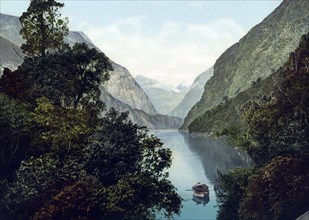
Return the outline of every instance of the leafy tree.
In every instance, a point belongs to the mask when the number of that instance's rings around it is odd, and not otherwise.
[[[1,123],[6,127],[3,134],[13,139],[6,139],[0,135],[0,141],[4,143],[2,152],[10,156],[16,153],[10,149],[24,142],[24,135],[31,131],[33,136],[29,138],[26,152],[22,151],[22,157],[18,157],[13,168],[8,172],[11,176],[13,170],[17,169],[13,179],[7,182],[0,182],[0,213],[6,213],[5,218],[22,219],[94,219],[100,217],[107,219],[153,219],[156,211],[161,211],[169,217],[180,212],[181,200],[168,178],[166,170],[171,164],[171,151],[163,147],[159,139],[148,135],[147,130],[127,120],[127,113],[118,113],[112,109],[103,115],[103,103],[100,97],[100,85],[109,78],[108,71],[112,70],[112,65],[104,54],[94,49],[89,49],[86,44],[75,44],[72,49],[68,45],[61,47],[67,24],[59,18],[58,9],[64,5],[51,0],[32,0],[27,12],[22,15],[21,20],[23,26],[21,32],[27,38],[23,48],[32,58],[26,58],[21,66],[14,72],[7,70],[0,82],[0,91],[6,94],[0,95],[0,101],[4,106],[0,114]],[[46,53],[54,49],[53,53]]]
[[[238,211],[240,202],[245,192],[246,188],[248,184],[248,179],[252,172],[252,169],[240,168],[236,168],[236,169],[226,174],[219,173],[219,186],[216,190],[219,206],[220,207],[217,218],[219,220],[223,220],[227,219],[234,220],[238,220]]]
[[[47,50],[48,51],[56,50],[62,47],[64,37],[68,34],[68,26],[67,28],[68,18],[61,18],[61,14],[59,13],[59,9],[65,5],[54,0],[31,0],[31,1],[26,13],[25,11],[20,18],[20,22],[22,26],[20,33],[26,41],[21,47],[25,54],[32,56],[41,56],[45,58]]]
[[[246,220],[246,219],[255,220],[272,219],[276,220],[283,219],[289,220],[295,219],[308,209],[309,197],[309,169],[308,156],[304,156],[299,158],[293,157],[278,157],[274,159],[255,174],[250,177],[249,184],[243,200],[240,205],[240,218]]]
[[[42,219],[61,219],[65,220],[72,219],[81,219],[85,220],[98,219],[102,214],[98,208],[95,194],[95,190],[98,186],[91,178],[87,178],[78,181],[71,185],[66,186],[57,194],[53,196],[49,202],[44,204],[44,206],[35,212],[33,219],[37,220]]]
[[[13,71],[13,72],[8,68],[4,68],[3,73],[0,79],[0,92],[5,94],[10,97],[14,99],[18,99],[21,100],[25,97],[24,96],[26,89],[23,76]]]
[[[148,136],[146,131],[128,121],[125,113],[119,114],[113,110],[106,114],[100,127],[97,132],[85,141],[78,140],[70,149],[65,148],[76,138],[75,130],[83,127],[83,116],[80,120],[59,115],[51,114],[51,118],[56,122],[49,120],[50,113],[54,112],[50,103],[44,103],[44,98],[36,111],[39,123],[48,127],[48,131],[55,131],[46,134],[51,140],[61,138],[61,142],[52,143],[63,147],[59,148],[52,148],[36,158],[32,157],[25,161],[18,170],[16,181],[8,186],[8,190],[4,193],[3,200],[6,208],[12,216],[31,216],[39,219],[44,217],[49,218],[65,219],[78,213],[78,216],[88,217],[94,215],[99,215],[108,219],[149,219],[153,217],[155,212],[160,210],[168,216],[180,212],[181,199],[177,194],[175,189],[168,179],[165,169],[171,165],[171,154],[170,150],[163,148],[161,142],[153,136]],[[66,125],[68,119],[77,120],[70,126]],[[40,120],[44,113],[48,120]],[[75,195],[70,200],[65,196]],[[85,178],[94,180],[85,182]]]
[[[130,219],[134,218],[141,219],[148,219],[153,215],[155,210],[163,210],[167,216],[179,213],[180,209],[181,200],[171,183],[167,179],[167,174],[164,170],[171,165],[171,151],[163,147],[161,141],[153,136],[147,136],[147,131],[143,128],[134,124],[127,120],[127,113],[117,113],[113,108],[104,116],[102,126],[94,137],[89,151],[89,155],[86,167],[87,172],[97,177],[106,188],[101,197],[108,199],[101,202],[105,215],[113,219]]]
[[[26,152],[29,148],[30,142],[30,129],[29,125],[30,121],[29,117],[30,113],[27,105],[20,102],[11,99],[2,93],[0,93],[0,179],[12,178],[13,171],[18,168],[20,163],[25,157]]]
[[[32,141],[33,147],[31,155],[41,154],[48,152],[57,154],[57,157],[63,159],[67,155],[69,155],[81,153],[80,148],[84,147],[88,142],[88,138],[92,133],[96,131],[96,124],[92,124],[91,118],[88,112],[84,110],[71,108],[72,109],[67,109],[53,105],[47,98],[44,97],[37,99],[37,106],[31,114],[31,117],[33,122],[33,126],[32,130],[37,134]]]
[[[27,88],[19,91],[21,94],[17,94],[17,96],[24,96],[26,101],[30,102],[35,106],[35,100],[43,96],[47,97],[54,105],[70,108],[86,108],[94,114],[98,114],[102,110],[103,104],[102,100],[100,98],[100,87],[103,82],[109,79],[109,75],[108,71],[113,70],[111,63],[104,53],[98,52],[95,48],[91,49],[84,43],[80,44],[75,44],[72,48],[68,47],[56,53],[47,55],[46,59],[39,57],[34,58],[35,63],[32,58],[26,58],[23,63],[13,74],[17,77],[24,79],[23,87]],[[14,84],[13,80],[10,84]]]

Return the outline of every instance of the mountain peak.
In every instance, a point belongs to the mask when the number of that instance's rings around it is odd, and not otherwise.
[[[176,87],[176,88],[180,90],[190,89],[191,85],[190,84],[183,81]]]

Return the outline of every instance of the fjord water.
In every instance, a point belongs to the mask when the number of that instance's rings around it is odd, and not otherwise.
[[[224,172],[239,167],[243,167],[250,166],[252,163],[251,159],[244,153],[236,150],[222,141],[214,139],[210,137],[193,137],[186,133],[181,133],[177,131],[151,131],[154,135],[161,139],[164,144],[164,146],[171,149],[173,153],[173,163],[169,171],[170,174],[169,179],[177,189],[179,194],[183,199],[183,207],[180,216],[175,216],[175,219],[192,220],[211,220],[216,218],[218,208],[216,195],[214,189],[217,184],[217,171]],[[197,182],[202,182],[207,184],[210,192],[209,196],[209,200],[198,200],[194,199],[193,194],[190,187]]]

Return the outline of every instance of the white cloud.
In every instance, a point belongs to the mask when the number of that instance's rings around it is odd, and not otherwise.
[[[189,6],[193,8],[199,9],[203,9],[204,7],[202,2],[198,1],[191,1],[187,3],[189,4]]]
[[[204,71],[209,67],[214,64],[216,59],[220,56],[222,52],[241,38],[245,33],[244,29],[234,21],[227,18],[222,19],[201,25],[182,22],[177,22],[171,21],[167,22],[154,34],[147,33],[143,31],[144,25],[142,17],[132,17],[120,20],[105,27],[100,27],[91,25],[83,24],[78,28],[84,31],[97,46],[108,56],[114,61],[128,68],[133,76],[140,74],[163,81],[168,84],[176,85],[182,81],[191,83],[197,75]]]

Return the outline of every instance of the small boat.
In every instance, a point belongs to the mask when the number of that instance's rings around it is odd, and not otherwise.
[[[194,196],[198,197],[199,198],[207,198],[209,195],[209,189],[207,185],[203,183],[198,183],[194,185],[193,184],[192,188]]]

